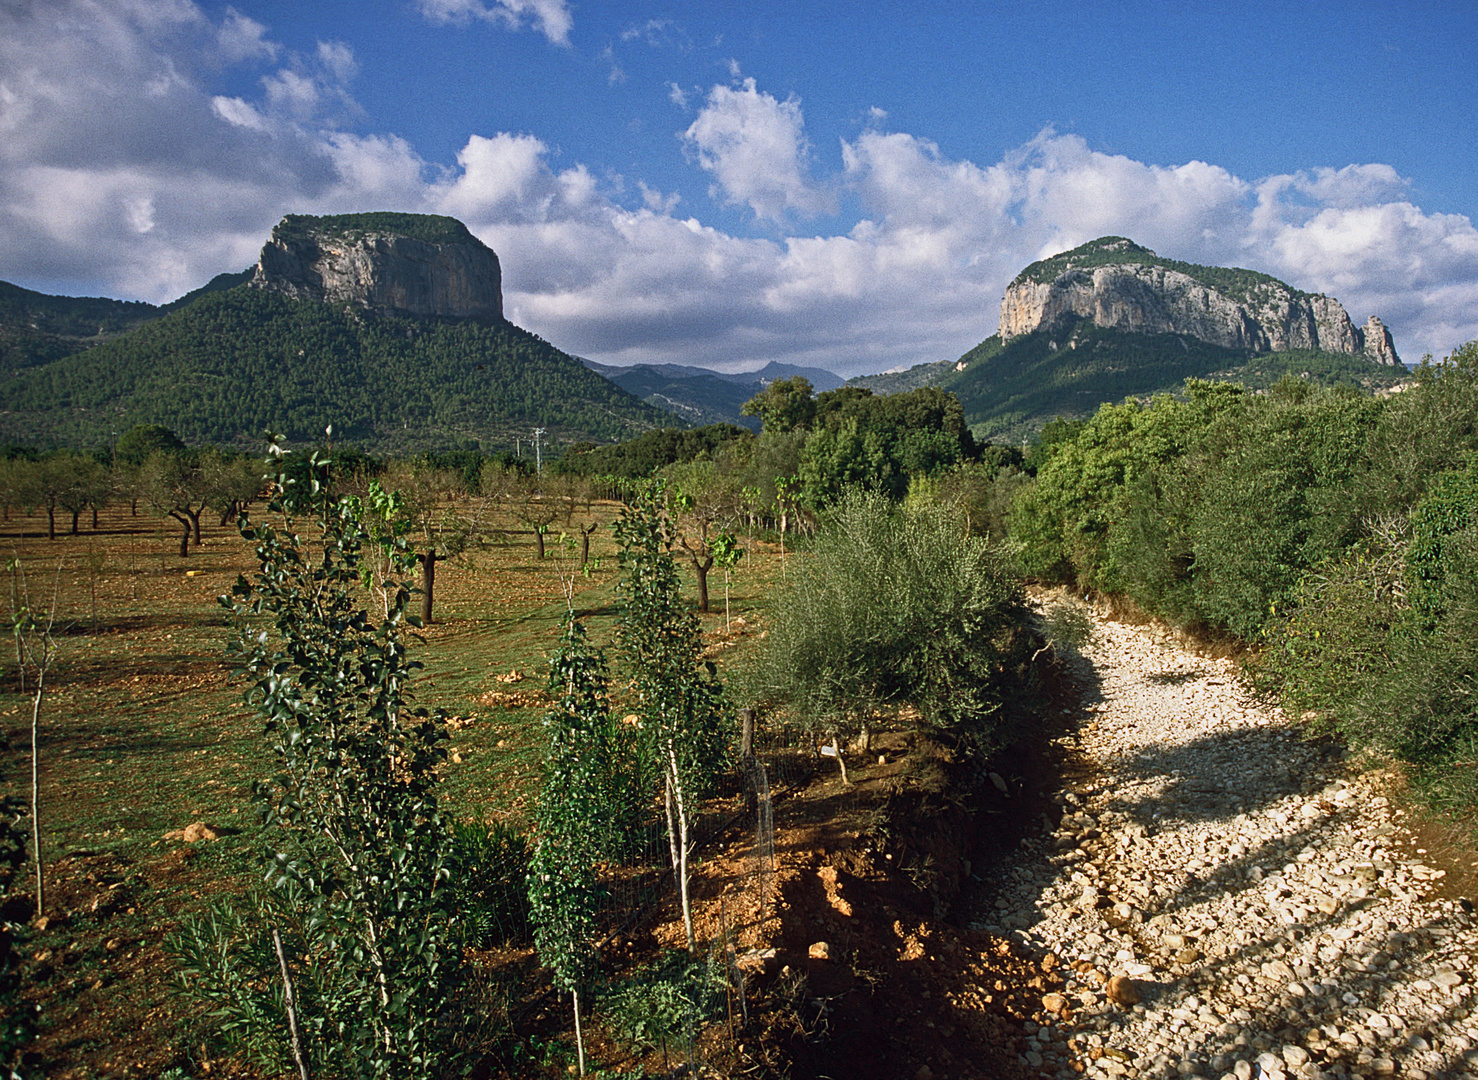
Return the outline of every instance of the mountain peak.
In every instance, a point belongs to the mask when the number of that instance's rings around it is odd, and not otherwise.
[[[502,317],[501,272],[497,255],[455,218],[436,215],[374,212],[323,217],[287,215],[274,229],[259,258],[250,284],[297,298],[348,304],[369,309],[400,314],[498,320]]]
[[[1000,336],[1004,340],[1051,328],[1067,317],[1087,319],[1100,327],[1149,334],[1177,334],[1215,345],[1257,354],[1292,349],[1311,349],[1366,356],[1387,366],[1400,364],[1383,324],[1373,317],[1364,330],[1354,325],[1344,307],[1332,297],[1302,292],[1269,275],[1245,269],[1204,266],[1166,259],[1126,238],[1109,235],[1028,266],[1011,282],[1001,303]]]

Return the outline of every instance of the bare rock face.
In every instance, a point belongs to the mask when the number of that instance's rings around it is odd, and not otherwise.
[[[1369,358],[1379,363],[1390,366],[1397,366],[1401,364],[1395,350],[1393,340],[1389,330],[1378,317],[1370,315],[1364,329],[1364,351]]]
[[[349,304],[377,311],[423,316],[490,319],[502,318],[501,271],[497,255],[453,218],[425,215],[370,213],[333,217],[287,216],[275,229],[261,253],[252,282],[253,286],[273,289],[297,298]]]
[[[1399,364],[1389,333],[1374,316],[1363,331],[1355,326],[1340,303],[1331,297],[1303,293],[1267,275],[1172,262],[1121,237],[1106,237],[1026,268],[1008,288],[1001,305],[1000,336],[1004,340],[1053,326],[1069,315],[1091,320],[1098,326],[1145,334],[1179,334],[1221,346],[1258,353],[1295,349],[1312,349],[1353,354],[1364,353],[1384,364]]]

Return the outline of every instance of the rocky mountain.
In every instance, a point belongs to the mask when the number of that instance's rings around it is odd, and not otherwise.
[[[0,441],[33,446],[103,447],[134,424],[162,424],[189,441],[257,447],[266,428],[301,441],[318,439],[330,423],[339,438],[379,452],[508,447],[542,427],[546,446],[624,438],[677,422],[672,415],[646,404],[552,345],[502,318],[501,271],[496,254],[452,218],[380,213],[321,218],[288,216],[274,229],[252,271],[224,275],[163,308],[108,300],[55,297],[0,285]]]
[[[497,255],[454,218],[381,212],[331,217],[288,215],[274,230],[262,250],[250,285],[275,290],[293,298],[352,305],[382,312],[418,316],[496,320],[502,317],[501,269]]]
[[[1390,334],[1378,317],[1371,315],[1363,328],[1356,327],[1341,304],[1331,297],[1301,292],[1270,276],[1242,269],[1206,267],[1164,259],[1123,237],[1105,237],[1026,267],[1009,286],[1001,303],[999,335],[1004,342],[1035,331],[1050,330],[1067,316],[1091,320],[1096,326],[1139,333],[1181,335],[1211,344],[1256,354],[1292,350],[1309,350],[1362,355],[1387,366],[1400,365]]]
[[[1326,384],[1347,384],[1371,390],[1397,385],[1407,377],[1387,329],[1375,315],[1357,328],[1336,299],[1302,292],[1268,275],[1242,269],[1200,266],[1165,259],[1123,237],[1106,237],[1026,267],[1010,284],[1002,301],[999,331],[957,359],[917,365],[904,371],[854,378],[850,383],[888,394],[933,385],[957,394],[976,438],[1019,442],[1055,416],[1088,416],[1102,403],[1181,390],[1187,378],[1234,381],[1259,390],[1288,375]]]

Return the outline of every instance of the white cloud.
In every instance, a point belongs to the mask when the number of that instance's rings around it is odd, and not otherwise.
[[[464,24],[474,19],[502,24],[512,29],[519,29],[529,22],[553,44],[570,46],[569,34],[574,23],[567,0],[495,0],[491,4],[478,0],[417,0],[417,9],[432,22]]]
[[[170,300],[219,273],[249,265],[280,215],[388,209],[454,214],[500,253],[509,317],[569,351],[607,362],[663,361],[752,368],[772,359],[827,366],[847,375],[957,356],[994,331],[1003,288],[1025,263],[1105,233],[1126,235],[1173,258],[1252,267],[1343,300],[1357,322],[1379,313],[1408,360],[1478,337],[1478,231],[1467,216],[1426,213],[1410,201],[1408,182],[1383,163],[1310,169],[1282,176],[1243,179],[1210,162],[1154,165],[1096,151],[1082,138],[1047,131],[991,161],[955,160],[920,135],[884,130],[880,112],[842,146],[839,172],[817,176],[799,102],[766,94],[751,80],[691,95],[698,110],[682,138],[721,200],[751,208],[766,236],[734,236],[705,223],[706,207],[632,179],[607,182],[598,162],[559,159],[538,133],[472,132],[450,168],[431,164],[394,132],[362,134],[338,125],[353,112],[354,53],[328,42],[310,56],[294,56],[236,12],[210,18],[189,3],[160,0],[48,0],[46,9],[0,5],[0,278],[45,291]],[[231,56],[262,83],[257,93],[221,93],[214,75]],[[445,17],[479,17],[490,5],[440,0]],[[856,214],[839,216],[842,193]],[[800,218],[815,236],[789,227]]]
[[[710,92],[705,105],[682,136],[701,166],[715,177],[716,189],[727,202],[748,204],[758,217],[782,223],[794,212],[810,215],[828,211],[834,207],[833,195],[809,179],[809,151],[800,104],[793,98],[783,101],[758,90],[752,77],[737,87],[717,85]]]
[[[229,65],[251,60],[275,60],[280,51],[280,46],[266,38],[266,27],[229,6],[217,34],[221,57]]]

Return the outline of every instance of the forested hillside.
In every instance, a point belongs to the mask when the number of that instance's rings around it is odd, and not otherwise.
[[[1175,334],[1139,334],[1099,327],[1087,320],[1070,320],[1053,329],[1020,336],[1003,345],[998,335],[990,337],[954,362],[923,365],[896,374],[860,377],[851,383],[883,393],[929,385],[957,394],[976,439],[1021,442],[1055,417],[1086,417],[1104,403],[1179,391],[1187,378],[1237,382],[1252,389],[1264,389],[1290,373],[1318,385],[1349,385],[1371,389],[1398,384],[1410,377],[1404,368],[1384,366],[1359,356],[1311,351],[1274,352],[1257,356]]]
[[[0,385],[0,440],[37,445],[107,446],[114,433],[141,424],[163,423],[189,442],[253,444],[268,427],[296,439],[313,440],[331,423],[339,436],[379,450],[452,447],[473,440],[501,446],[539,426],[548,430],[550,442],[580,438],[606,440],[655,427],[666,418],[539,338],[509,323],[379,317],[247,287],[207,293],[188,307],[148,323],[113,341],[21,372]]]

